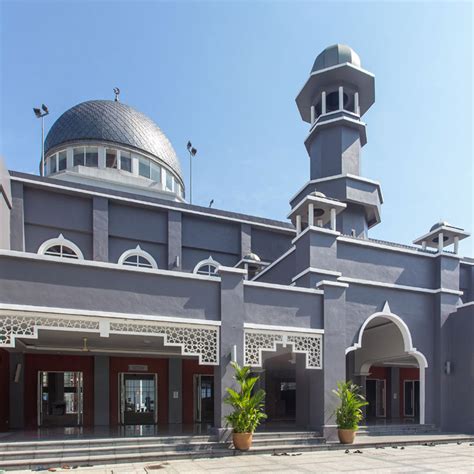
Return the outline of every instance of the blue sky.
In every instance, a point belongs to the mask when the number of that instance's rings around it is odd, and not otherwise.
[[[188,177],[188,161],[185,146],[189,138],[199,150],[194,166],[193,195],[196,204],[206,205],[214,198],[215,207],[284,220],[289,209],[288,200],[309,178],[309,160],[303,144],[309,126],[300,120],[294,100],[308,75],[316,55],[327,46],[337,42],[349,44],[361,56],[362,66],[376,75],[376,103],[364,117],[368,127],[368,144],[363,148],[362,175],[380,181],[385,198],[381,223],[370,231],[370,237],[409,243],[441,218],[473,232],[472,59],[472,4],[468,2],[263,2],[53,1],[0,1],[1,51],[1,96],[0,151],[10,169],[37,173],[40,150],[40,125],[31,108],[45,101],[51,110],[46,129],[68,108],[87,99],[113,98],[113,86],[121,87],[121,100],[153,118],[170,139],[181,159],[186,181]],[[461,252],[474,257],[474,238],[462,243]]]

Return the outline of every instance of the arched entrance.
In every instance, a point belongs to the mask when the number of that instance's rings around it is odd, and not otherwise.
[[[404,321],[398,316],[392,313],[386,303],[383,312],[374,313],[364,322],[359,331],[357,340],[353,345],[346,349],[347,377],[354,380],[363,387],[370,404],[367,410],[367,418],[377,419],[411,421],[425,424],[425,370],[428,365],[425,356],[414,347],[410,331]]]

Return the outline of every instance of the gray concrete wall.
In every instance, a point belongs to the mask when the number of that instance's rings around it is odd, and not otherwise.
[[[245,321],[260,324],[287,326],[292,326],[300,328],[323,328],[323,320],[322,295],[317,294],[303,293],[288,290],[284,291],[276,289],[244,285]]]
[[[96,355],[94,358],[94,426],[108,426],[110,422],[109,417],[110,410],[109,409],[110,392],[109,385],[109,356]]]
[[[448,376],[445,372],[446,398],[442,410],[446,414],[442,428],[447,430],[474,434],[474,345],[473,341],[474,335],[474,304],[459,309],[448,317],[443,329],[450,341],[450,346],[443,363],[449,361],[451,365],[451,372]]]
[[[182,404],[183,406],[182,397],[182,360],[178,358],[169,358],[168,361],[169,365],[168,370],[168,388],[169,392],[168,401],[168,422],[172,424],[175,423],[182,423]]]
[[[119,266],[115,269],[92,267],[75,264],[65,264],[59,261],[40,261],[32,259],[0,256],[0,302],[5,303],[107,311],[218,320],[220,315],[219,298],[219,282],[215,281],[176,277],[135,271],[125,271]]]
[[[1,157],[0,158],[0,248],[6,249],[10,249],[10,214],[12,206],[11,183],[9,174]]]

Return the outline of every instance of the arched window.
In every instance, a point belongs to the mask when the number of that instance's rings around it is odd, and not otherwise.
[[[122,265],[126,265],[135,267],[146,268],[150,268],[157,269],[158,267],[156,262],[154,258],[147,252],[141,249],[139,245],[135,249],[131,249],[124,252],[120,257],[118,263]]]
[[[193,273],[210,276],[217,276],[217,272],[219,268],[220,264],[216,261],[210,256],[208,259],[200,261],[194,268]]]
[[[56,238],[50,239],[46,241],[40,246],[38,250],[38,254],[46,255],[63,258],[78,259],[84,259],[83,255],[81,251],[78,246],[71,241],[64,238],[65,237],[61,234]]]

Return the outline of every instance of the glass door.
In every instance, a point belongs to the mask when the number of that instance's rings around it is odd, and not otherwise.
[[[157,374],[120,373],[120,419],[122,424],[127,425],[139,425],[156,424],[158,412],[157,401]]]
[[[83,422],[83,372],[67,372],[40,371],[38,374],[38,426],[80,426]]]
[[[376,417],[382,418],[386,417],[386,398],[385,379],[377,379],[376,382]]]
[[[404,416],[409,417],[417,417],[419,414],[419,380],[404,380]]]
[[[214,375],[208,375],[194,374],[195,414],[194,418],[197,423],[214,423]]]

